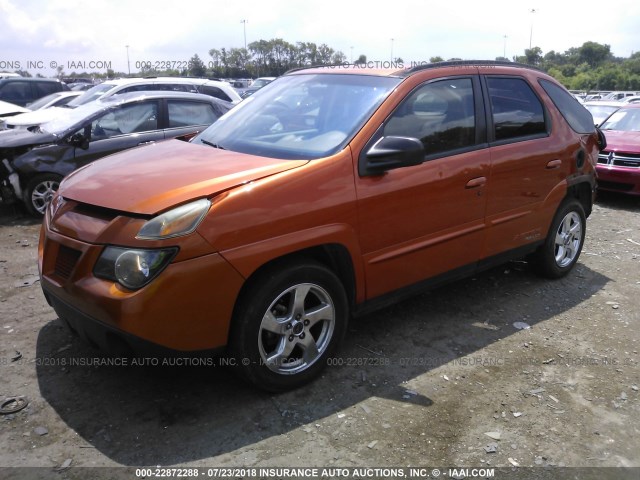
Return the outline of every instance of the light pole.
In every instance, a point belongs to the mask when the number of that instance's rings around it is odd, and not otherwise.
[[[246,40],[246,25],[248,22],[248,20],[244,19],[240,21],[243,25],[244,39],[244,45],[245,51],[247,47]]]
[[[351,52],[350,63],[353,64],[353,51],[354,47],[352,45],[350,48]]]
[[[536,9],[531,9],[530,12],[532,15],[531,21],[530,36],[530,42],[529,49],[533,48],[532,47],[532,40],[533,22],[533,14],[537,13],[536,12]]]
[[[393,63],[393,52],[394,38],[389,39],[391,40],[391,63]]]
[[[506,45],[508,36],[506,34],[503,36],[504,40],[503,53],[503,58],[507,59],[506,58]]]
[[[129,78],[131,74],[130,69],[129,51],[129,45],[126,45],[127,55],[128,74]]]

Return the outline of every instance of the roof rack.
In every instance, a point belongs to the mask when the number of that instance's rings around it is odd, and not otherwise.
[[[445,61],[426,64],[404,69],[398,69],[398,72],[402,72],[403,75],[406,75],[423,70],[437,68],[452,66],[462,66],[466,65],[471,66],[506,66],[511,67],[531,69],[545,73],[544,70],[534,66],[515,62],[492,60],[456,60],[454,61]],[[343,68],[356,65],[357,64],[334,63],[335,64],[314,65],[299,67],[291,69],[285,72],[285,75],[291,73],[308,69],[330,67],[341,67]]]
[[[454,61],[449,61],[437,62],[413,67],[406,70],[407,74],[427,69],[451,66],[506,66],[511,67],[533,69],[544,73],[544,71],[534,66],[515,62],[492,60],[458,60]]]

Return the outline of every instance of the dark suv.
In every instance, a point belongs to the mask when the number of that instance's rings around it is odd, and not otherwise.
[[[69,90],[66,84],[56,79],[27,78],[17,77],[0,79],[0,100],[18,105],[23,107],[32,102],[52,93]]]

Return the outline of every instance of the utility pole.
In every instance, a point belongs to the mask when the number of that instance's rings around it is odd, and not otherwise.
[[[393,63],[393,52],[394,38],[389,39],[391,40],[391,63]]]
[[[129,52],[129,45],[126,45],[127,55],[128,74],[129,78],[131,75],[130,67]]]
[[[244,19],[239,22],[243,24],[244,38],[244,45],[245,51],[247,47],[246,38],[246,25],[248,22],[248,20]]]
[[[531,9],[530,12],[532,15],[531,22],[530,35],[530,42],[529,49],[533,48],[532,47],[532,40],[533,24],[534,20],[532,19],[534,18],[533,15],[534,14],[536,13],[536,9]]]

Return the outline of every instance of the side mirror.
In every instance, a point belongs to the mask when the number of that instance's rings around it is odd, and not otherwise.
[[[604,134],[599,127],[596,126],[597,137],[597,143],[600,150],[602,150],[606,148],[607,144],[606,138]]]
[[[365,175],[378,175],[392,169],[413,166],[423,163],[425,155],[425,151],[424,146],[419,139],[411,137],[387,136],[379,139],[365,154]]]
[[[86,151],[89,147],[89,139],[85,132],[77,132],[70,136],[67,142],[72,146],[80,148]]]

